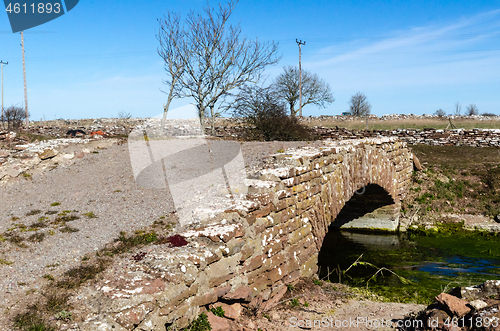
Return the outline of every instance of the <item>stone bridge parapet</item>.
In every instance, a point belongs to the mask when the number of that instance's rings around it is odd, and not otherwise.
[[[187,239],[189,245],[174,248],[164,245],[153,245],[143,259],[130,261],[126,268],[120,267],[109,268],[97,283],[78,290],[72,303],[84,322],[79,323],[79,330],[165,330],[167,325],[185,326],[208,305],[216,302],[237,303],[250,308],[265,310],[277,304],[287,290],[287,284],[294,283],[300,278],[314,275],[317,271],[317,259],[326,232],[345,204],[354,195],[368,185],[376,185],[383,189],[390,198],[392,209],[398,211],[413,169],[411,153],[405,144],[393,138],[378,138],[331,142],[325,142],[323,147],[291,150],[271,156],[270,168],[262,170],[259,178],[247,180],[248,192],[230,209],[220,213],[201,227],[185,230],[179,234]],[[397,229],[397,219],[389,215],[386,221],[367,227],[393,231]],[[351,227],[366,228],[365,221]]]

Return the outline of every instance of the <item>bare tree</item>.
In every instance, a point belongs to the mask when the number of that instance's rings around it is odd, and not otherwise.
[[[167,102],[163,106],[164,111],[161,123],[161,128],[163,128],[171,101],[175,98],[181,97],[181,88],[179,81],[184,72],[185,64],[190,55],[186,50],[181,47],[183,40],[185,37],[185,33],[182,29],[180,21],[180,15],[170,12],[165,15],[163,20],[158,19],[159,25],[160,23],[159,31],[156,37],[160,44],[157,50],[158,54],[161,56],[165,63],[164,68],[168,76],[168,79],[162,82],[169,87],[168,93],[167,91],[161,91],[167,94]]]
[[[446,114],[444,110],[443,109],[439,109],[435,111],[434,114],[435,115],[440,116],[438,117],[442,117],[446,116]]]
[[[467,116],[478,115],[479,113],[479,111],[476,105],[474,104],[470,104],[470,105],[466,107],[466,114]]]
[[[458,102],[456,102],[455,105],[455,112],[454,114],[456,115],[460,115],[461,113],[461,104]]]
[[[261,87],[255,84],[247,84],[240,88],[239,92],[231,106],[234,115],[242,118],[252,125],[254,134],[253,138],[268,140],[307,140],[312,139],[311,131],[304,125],[300,123],[297,117],[287,115],[286,104],[284,100],[272,85],[268,87]]]
[[[212,120],[212,134],[214,130],[214,120],[220,113],[222,108],[216,108],[221,102],[232,90],[241,86],[248,82],[257,82],[266,66],[276,64],[281,58],[277,56],[278,44],[274,42],[264,43],[242,37],[240,26],[226,26],[229,18],[237,2],[231,1],[225,6],[219,5],[218,12],[208,6],[204,8],[202,13],[191,12],[185,21],[183,26],[160,21],[160,30],[164,28],[166,32],[159,35],[160,45],[170,43],[172,47],[172,52],[179,61],[175,68],[182,68],[180,76],[174,85],[174,93],[180,97],[192,97],[196,102],[201,125],[205,127],[205,118],[208,112]],[[179,29],[177,35],[172,29]],[[179,84],[178,91],[175,84]],[[176,36],[172,40],[171,35]]]
[[[232,111],[234,116],[244,118],[252,124],[260,116],[265,116],[268,114],[273,113],[286,114],[286,106],[284,102],[272,85],[268,87],[261,87],[255,84],[246,84],[239,89],[239,92],[231,106]]]
[[[26,115],[30,116],[26,113],[24,108],[15,106],[12,106],[4,110],[4,120],[7,121],[8,126],[8,130],[16,130],[21,126],[22,122],[26,119]]]
[[[367,100],[367,99],[366,95],[360,92],[357,92],[356,94],[352,96],[349,102],[350,110],[351,114],[355,116],[362,116],[369,115],[371,112],[371,105]]]
[[[333,94],[328,84],[317,75],[303,69],[302,74],[302,107],[308,104],[313,104],[321,108],[325,108],[326,104],[334,102]],[[299,85],[300,75],[298,67],[292,66],[284,66],[284,71],[275,79],[274,84],[279,94],[285,99],[289,106],[290,114],[295,117],[301,106],[296,111],[295,106],[299,98],[300,87]]]

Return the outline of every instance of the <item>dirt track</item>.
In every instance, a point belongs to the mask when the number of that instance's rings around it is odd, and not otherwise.
[[[42,172],[35,171],[31,177],[19,176],[0,188],[0,292],[0,330],[7,330],[8,320],[26,305],[34,302],[43,286],[50,281],[50,276],[56,277],[79,263],[84,255],[99,250],[119,236],[120,230],[130,233],[150,225],[161,216],[169,214],[174,208],[169,191],[164,189],[150,189],[138,188],[133,176],[127,144],[115,144],[106,149],[98,149],[96,153],[87,154],[70,166],[49,168]],[[241,145],[246,165],[249,170],[257,168],[262,164],[262,157],[275,153],[280,149],[307,145],[300,142],[278,142],[260,143],[245,143]]]

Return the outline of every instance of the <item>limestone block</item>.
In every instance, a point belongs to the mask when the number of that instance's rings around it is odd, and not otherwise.
[[[296,230],[292,232],[288,235],[288,244],[293,245],[311,233],[312,229],[310,222],[303,225],[303,226]]]
[[[265,273],[265,274],[272,284],[283,278],[284,276],[285,275],[289,273],[289,267],[287,263],[284,263],[280,265]]]
[[[211,312],[207,312],[207,317],[210,324],[211,328],[212,331],[225,331],[230,329],[230,325],[228,320],[224,318],[216,316]]]
[[[223,299],[228,300],[246,300],[250,301],[249,299],[252,293],[252,289],[248,286],[240,286],[234,290],[230,292],[229,292],[223,296]]]
[[[134,331],[150,331],[163,330],[161,329],[165,327],[165,324],[169,322],[169,319],[165,316],[160,316],[157,311],[152,313],[148,314],[144,320],[139,325]]]
[[[218,297],[214,290],[210,291],[210,292],[200,296],[194,297],[191,303],[194,305],[201,306],[202,306],[215,302],[218,300]]]
[[[242,246],[241,251],[241,255],[240,262],[246,261],[246,260],[254,254],[256,248],[257,242],[256,240],[249,238],[248,237],[245,241],[245,244]]]
[[[317,265],[318,253],[315,253],[303,264],[301,269],[300,272],[301,277],[309,277],[313,275],[314,275],[317,270]]]
[[[278,201],[278,202],[275,206],[275,210],[278,211],[280,211],[296,203],[296,199],[293,197],[288,197],[290,198],[285,198]]]
[[[182,284],[169,284],[169,285],[158,299],[158,304],[160,308],[160,316],[168,314],[174,307],[187,298],[196,294],[198,290],[198,284],[194,284],[188,288],[185,284],[181,283]]]
[[[45,160],[51,158],[52,158],[59,154],[60,153],[56,150],[52,149],[46,149],[41,153],[40,152],[39,157],[41,160]]]
[[[263,310],[267,310],[275,306],[282,298],[285,294],[287,290],[287,287],[284,285],[280,286],[282,287],[278,287],[279,291],[278,289],[277,293],[273,294],[273,296],[270,300],[266,301],[264,305]]]
[[[222,277],[235,273],[239,264],[241,256],[241,252],[229,257],[227,257],[222,259],[209,265],[204,271],[208,279],[220,279]]]
[[[226,246],[228,250],[228,255],[233,255],[241,251],[242,248],[246,242],[243,238],[233,238],[228,242]]]
[[[80,330],[85,331],[128,331],[126,329],[116,322],[110,317],[97,318],[90,320],[84,322],[79,324]]]
[[[115,319],[120,325],[129,330],[133,329],[134,325],[138,325],[141,323],[148,313],[152,311],[154,307],[154,303],[148,302],[121,312],[115,315]]]
[[[127,298],[122,298],[118,297],[113,299],[108,301],[110,302],[104,307],[103,312],[113,313],[117,313],[121,312],[130,308],[136,307],[143,303],[151,302],[155,302],[155,297],[150,294],[135,294]]]
[[[224,275],[220,277],[216,277],[212,278],[209,279],[209,285],[210,287],[219,286],[219,285],[228,281],[235,277],[235,274],[231,273],[230,274]]]
[[[240,303],[231,304],[221,303],[218,303],[214,304],[214,307],[221,307],[224,311],[224,317],[234,320],[237,320],[240,316],[243,310],[243,308]]]

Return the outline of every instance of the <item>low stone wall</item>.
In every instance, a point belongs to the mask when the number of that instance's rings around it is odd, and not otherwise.
[[[459,129],[447,130],[425,129],[424,130],[414,129],[380,130],[354,130],[338,127],[333,128],[329,127],[314,127],[313,132],[322,139],[342,140],[351,139],[394,137],[411,145],[422,144],[441,146],[455,146],[490,147],[496,147],[500,146],[500,129],[475,129],[469,130]],[[244,138],[247,130],[245,126],[223,127],[216,127],[216,136],[221,137],[239,139]],[[207,134],[209,133],[209,129],[207,129]]]
[[[90,287],[79,290],[71,301],[78,316],[85,316],[79,328],[85,330],[165,330],[165,326],[174,323],[178,326],[185,326],[201,312],[199,308],[216,302],[237,303],[250,308],[265,310],[278,303],[287,290],[287,284],[293,283],[301,277],[308,277],[317,273],[317,258],[328,228],[344,205],[359,189],[369,184],[377,184],[389,194],[394,205],[399,208],[412,172],[412,156],[405,143],[389,138],[326,142],[324,147],[293,150],[274,155],[270,168],[261,171],[260,178],[247,181],[249,191],[231,209],[219,214],[200,228],[183,230],[180,234],[189,241],[185,247],[171,247],[164,245],[153,245],[148,252],[122,266],[111,268],[102,280]]]
[[[396,137],[400,140],[412,145],[419,144],[423,144],[440,146],[453,146],[492,147],[500,146],[500,129],[481,129],[465,130],[461,129],[445,130],[426,129],[424,130],[411,129],[385,130],[351,130],[340,128],[334,128],[316,127],[313,131],[324,139],[358,139],[368,137]]]

